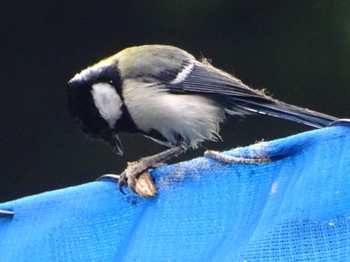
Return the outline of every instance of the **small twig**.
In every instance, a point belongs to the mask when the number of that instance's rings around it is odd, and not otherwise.
[[[221,162],[231,164],[264,164],[270,162],[272,161],[267,157],[251,158],[242,157],[238,157],[226,155],[216,151],[208,150],[204,152],[204,156]]]

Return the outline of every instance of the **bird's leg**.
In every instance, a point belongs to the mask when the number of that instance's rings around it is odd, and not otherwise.
[[[135,192],[136,181],[139,175],[146,171],[150,168],[160,167],[165,161],[184,153],[188,148],[183,145],[179,145],[172,148],[154,155],[141,158],[140,160],[133,162],[129,162],[127,168],[119,175],[114,175],[108,174],[100,177],[99,179],[104,178],[113,178],[118,180],[119,188],[123,194],[122,187],[126,185]]]

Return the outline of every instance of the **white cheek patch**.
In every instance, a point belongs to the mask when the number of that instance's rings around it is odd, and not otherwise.
[[[114,87],[107,83],[98,83],[93,85],[92,86],[92,91],[91,91],[96,107],[101,115],[107,122],[111,128],[113,128],[117,120],[121,117],[122,113],[122,109],[121,108],[123,103],[120,97],[117,93]]]

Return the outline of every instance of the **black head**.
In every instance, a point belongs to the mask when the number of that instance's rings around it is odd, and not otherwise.
[[[119,138],[117,134],[116,126],[118,126],[118,122],[123,118],[123,102],[121,92],[121,81],[119,73],[116,67],[112,66],[106,66],[97,64],[97,65],[84,70],[68,82],[68,106],[73,116],[77,119],[81,126],[83,131],[89,136],[93,138],[101,138],[110,144],[118,154],[122,155],[123,152]]]

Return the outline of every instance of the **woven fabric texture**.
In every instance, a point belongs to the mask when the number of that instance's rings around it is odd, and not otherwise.
[[[266,142],[226,152],[224,154],[243,157],[255,157],[270,158],[272,162],[256,165],[223,163],[205,157],[156,169],[152,172],[160,195],[151,199],[142,199],[127,190],[126,196],[120,193],[116,184],[108,181],[93,182],[73,187],[40,194],[1,204],[0,209],[14,210],[15,216],[0,216],[0,261],[210,261],[345,261],[350,259],[350,128],[346,126],[336,126],[304,133],[270,142]]]

